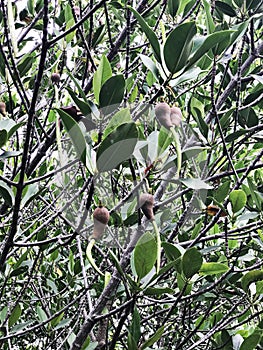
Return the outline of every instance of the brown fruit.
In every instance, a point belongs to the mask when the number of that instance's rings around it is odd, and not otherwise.
[[[4,117],[6,114],[6,104],[4,102],[0,102],[0,112]]]
[[[159,102],[155,107],[155,112],[156,118],[160,124],[160,125],[166,127],[164,128],[170,129],[173,125],[171,121],[170,114],[171,110],[168,104],[164,102]]]
[[[144,193],[140,195],[139,200],[139,206],[142,210],[144,214],[148,220],[154,220],[153,206],[154,206],[154,196],[148,193]]]
[[[70,115],[75,121],[79,122],[82,118],[83,116],[81,114],[80,110],[75,107],[77,106],[71,105],[73,106],[69,106],[61,107],[62,110]]]
[[[51,80],[54,84],[58,84],[60,81],[60,74],[58,73],[53,73],[51,76]]]
[[[220,209],[222,209],[217,206],[213,205],[209,205],[206,209],[207,214],[211,216],[215,216],[220,210]],[[226,212],[224,212],[223,209],[220,215],[220,217],[224,217],[227,216]]]
[[[93,214],[94,224],[93,233],[92,237],[95,239],[97,239],[101,238],[102,235],[109,220],[110,216],[109,212],[107,209],[107,208],[100,206],[95,209]]]
[[[69,106],[61,107],[61,111],[62,110],[71,116],[76,122],[80,122],[80,121],[84,124],[87,131],[88,131],[92,130],[96,128],[96,124],[91,120],[83,116],[80,110],[75,107],[77,106],[71,105],[73,106]]]
[[[170,114],[170,119],[173,126],[178,127],[180,124],[182,120],[182,113],[180,109],[181,108],[175,107],[171,107]]]

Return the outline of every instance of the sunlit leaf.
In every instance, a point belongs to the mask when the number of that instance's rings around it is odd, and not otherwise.
[[[205,275],[211,275],[224,273],[228,271],[229,269],[230,268],[226,265],[222,263],[212,262],[205,262],[207,263],[203,263],[200,269],[200,274]]]
[[[157,257],[157,244],[154,236],[149,232],[145,232],[140,238],[137,243],[134,250],[133,255],[134,265],[136,273],[139,279],[141,279],[149,273],[152,269],[156,261]]]
[[[203,260],[201,253],[194,247],[192,247],[185,252],[182,258],[182,266],[183,272],[186,278],[190,278],[200,270]]]
[[[115,168],[124,161],[129,159],[133,152],[136,144],[138,135],[137,129],[135,123],[132,122],[123,124],[118,127],[105,138],[100,145],[97,152],[97,168],[99,172],[109,171]]]
[[[235,213],[242,209],[246,204],[247,198],[246,193],[242,190],[235,190],[231,192],[229,196],[229,199],[231,203],[233,212]]]

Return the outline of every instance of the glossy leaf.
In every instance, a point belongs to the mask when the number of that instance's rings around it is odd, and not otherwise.
[[[164,249],[165,253],[167,257],[170,261],[174,261],[181,256],[181,252],[174,244],[167,242],[162,242],[162,246]]]
[[[143,63],[152,73],[154,77],[157,81],[159,80],[159,76],[157,75],[159,75],[158,70],[156,65],[148,56],[141,54],[139,55]]]
[[[124,108],[126,109],[122,109],[112,116],[103,134],[103,139],[104,139],[119,126],[126,123],[132,122],[132,121],[129,108]]]
[[[211,6],[207,0],[203,0],[203,3],[206,15],[206,21],[208,30],[208,34],[209,34],[213,33],[215,29],[215,25],[211,14]]]
[[[169,71],[173,74],[181,70],[185,66],[188,61],[193,44],[193,38],[197,31],[196,27],[195,22],[188,22],[180,25],[173,30],[169,35],[165,43],[164,48],[164,57],[166,65]]]
[[[248,272],[242,277],[241,281],[241,285],[243,289],[243,290],[247,292],[250,284],[258,281],[262,281],[263,279],[263,270],[253,270]]]
[[[23,153],[20,151],[6,151],[1,154],[0,155],[0,160],[3,160],[9,158],[20,156]]]
[[[82,132],[77,122],[67,113],[60,109],[57,109],[63,124],[65,128],[68,133],[76,151],[77,155],[84,165],[86,165],[86,142]]]
[[[247,198],[246,193],[242,190],[235,190],[231,192],[229,196],[229,199],[231,203],[233,213],[235,213],[242,209],[246,204]]]
[[[176,15],[179,8],[180,2],[180,0],[168,0],[168,13],[174,18]]]
[[[226,265],[222,263],[212,262],[205,262],[207,263],[203,263],[199,271],[201,275],[211,275],[224,273],[228,271],[229,269],[230,268]]]
[[[198,78],[198,77],[202,72],[202,71],[199,67],[195,67],[188,70],[177,78],[172,80],[171,80],[169,85],[172,87],[174,87],[181,84],[185,82],[189,82]]]
[[[192,247],[185,252],[182,258],[182,269],[185,276],[185,277],[189,279],[190,278],[200,270],[203,260],[201,253],[194,247]]]
[[[141,236],[136,245],[133,253],[134,265],[136,273],[139,279],[141,279],[149,273],[152,269],[156,261],[157,257],[157,244],[155,238],[151,233],[147,232]]]
[[[36,310],[38,317],[41,322],[43,322],[47,320],[47,315],[45,311],[39,306],[37,306]]]
[[[117,167],[121,163],[126,160],[130,158],[134,150],[136,143],[137,143],[138,133],[135,123],[132,122],[123,124],[118,127],[103,140],[98,149],[96,159],[97,157],[97,168],[99,172],[109,171]]]
[[[150,43],[153,49],[154,55],[157,61],[161,63],[160,45],[157,37],[153,30],[150,28],[143,18],[136,10],[131,7],[128,8],[131,10],[138,21],[142,29]]]
[[[108,79],[102,86],[99,95],[99,103],[101,108],[103,108],[108,107],[107,112],[107,113],[111,112],[111,106],[113,106],[117,105],[121,103],[123,99],[125,86],[125,81],[123,75],[117,75]]]
[[[102,57],[96,72],[94,74],[93,81],[93,85],[94,95],[97,102],[99,102],[99,97],[101,88],[106,81],[112,76],[112,71],[111,66],[106,56],[104,55],[102,55]]]
[[[228,35],[234,32],[230,30],[225,30],[223,31],[219,31],[211,34],[206,37],[203,38],[203,42],[199,48],[193,54],[190,58],[186,68],[187,69],[189,68],[199,61],[209,50],[213,48],[217,45],[224,40],[230,36]]]
[[[235,17],[237,15],[234,9],[229,5],[225,2],[221,1],[215,1],[216,8],[217,8],[225,14],[231,17]]]
[[[212,189],[213,187],[202,180],[197,178],[188,178],[186,179],[180,179],[180,180],[186,187],[191,188],[196,190],[205,189]]]
[[[66,88],[70,95],[73,100],[81,112],[84,116],[89,116],[91,120],[91,118],[90,116],[92,112],[90,106],[87,102],[82,100],[83,99],[78,98],[76,92],[69,88]]]

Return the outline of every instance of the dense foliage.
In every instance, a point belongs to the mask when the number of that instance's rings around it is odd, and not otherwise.
[[[1,0],[0,26],[0,113],[0,226],[0,349],[181,349],[227,349],[243,350],[262,349],[263,242],[263,169],[262,63],[263,47],[262,36],[263,0],[180,0],[148,1],[98,0],[62,1],[35,0],[21,1]],[[170,107],[180,107],[183,122],[167,126],[154,108],[164,100]],[[103,221],[102,232],[93,233],[93,214],[96,208],[102,206],[108,209],[95,215]],[[146,197],[147,207],[141,201]]]

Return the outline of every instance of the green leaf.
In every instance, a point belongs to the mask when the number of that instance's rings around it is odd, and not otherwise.
[[[67,87],[66,88],[72,99],[80,110],[81,112],[84,116],[89,116],[91,114],[91,110],[90,106],[87,102],[82,100],[77,97],[76,92],[71,89],[72,88]]]
[[[135,340],[133,336],[129,331],[128,334],[127,340],[128,350],[138,350],[138,348]]]
[[[11,327],[17,322],[20,317],[22,313],[22,309],[19,303],[18,303],[13,310],[8,320],[8,324],[10,328]]]
[[[8,158],[20,156],[23,153],[20,151],[7,151],[3,152],[0,156],[0,160],[3,160]]]
[[[29,53],[25,54],[24,53],[23,57],[19,63],[17,67],[21,78],[27,74],[31,69],[34,64],[35,59],[35,54]]]
[[[23,197],[21,203],[21,207],[23,207],[32,200],[39,191],[39,188],[37,183],[34,183],[26,186],[24,191],[23,192]]]
[[[203,38],[203,42],[199,48],[197,50],[191,57],[186,67],[186,69],[190,68],[192,66],[202,58],[209,50],[213,48],[224,40],[230,36],[228,35],[234,32],[231,30],[222,30],[224,31],[219,31],[211,34]]]
[[[25,122],[22,122],[18,123],[11,127],[8,132],[8,141],[14,133],[22,126],[26,123]]]
[[[260,330],[256,330],[256,331],[246,338],[245,339],[241,345],[239,349],[240,350],[255,350],[260,341],[262,337],[262,331]]]
[[[242,209],[246,204],[247,198],[246,193],[242,190],[235,190],[230,193],[229,197],[230,203],[231,201],[232,209],[233,213],[235,213]]]
[[[8,134],[6,130],[4,129],[2,130],[0,130],[0,148],[2,148],[4,146],[8,139]]]
[[[206,26],[208,30],[208,34],[209,34],[213,33],[215,29],[215,25],[211,14],[211,7],[207,0],[203,0],[203,3],[206,15]]]
[[[140,320],[140,315],[136,306],[135,306],[133,314],[131,326],[129,328],[130,332],[134,339],[136,344],[137,344],[140,338],[141,334],[140,326],[141,318]]]
[[[158,295],[156,296],[167,294],[174,294],[174,289],[166,287],[152,288],[154,287],[148,287],[144,292],[145,295]]]
[[[241,136],[251,131],[246,129],[245,129],[241,129],[237,131],[232,133],[225,138],[225,142],[231,142],[237,139]]]
[[[186,187],[191,188],[196,190],[205,189],[210,189],[214,188],[210,185],[209,185],[204,181],[198,178],[189,178],[185,179],[180,179],[180,183],[181,181]]]
[[[40,321],[42,322],[46,321],[48,317],[47,316],[46,312],[39,306],[37,306],[36,309],[37,314]]]
[[[159,80],[159,73],[157,68],[155,64],[148,56],[141,54],[139,55],[143,63],[146,67],[147,68],[151,71],[154,77],[158,82]]]
[[[156,261],[157,257],[157,244],[155,238],[150,232],[146,232],[141,236],[136,245],[133,254],[134,263],[135,271],[139,279],[141,279],[149,273],[152,269]]]
[[[174,18],[176,15],[180,4],[180,0],[168,0],[168,13]]]
[[[231,181],[225,181],[214,193],[214,197],[216,201],[220,203],[224,201],[226,198],[229,192]]]
[[[55,326],[54,330],[59,330],[57,329],[65,328],[69,325],[70,321],[70,319],[68,318],[66,319],[64,319],[59,322],[59,324]]]
[[[50,322],[52,327],[54,327],[58,325],[63,318],[64,316],[64,312],[63,312],[55,318],[50,321],[52,322]]]
[[[154,55],[156,59],[160,64],[161,62],[160,45],[157,37],[153,30],[150,28],[143,18],[136,10],[129,6],[127,7],[131,10],[138,21],[142,29],[150,43],[153,49]]]
[[[263,270],[253,270],[248,272],[242,277],[241,281],[241,285],[244,291],[247,292],[250,284],[258,281],[262,281],[263,279]]]
[[[169,86],[174,87],[179,85],[185,82],[189,82],[198,78],[198,77],[202,71],[199,67],[196,67],[188,69],[185,73],[181,74],[180,75],[179,77],[170,81]]]
[[[0,120],[0,130],[5,129],[8,133],[15,125],[16,127],[16,125],[15,121],[9,118],[4,119]]]
[[[109,171],[117,167],[121,163],[126,160],[130,158],[134,150],[136,143],[137,143],[138,133],[135,123],[133,122],[123,124],[118,127],[103,140],[98,149],[96,159],[97,157],[97,168],[99,172]]]
[[[182,269],[185,276],[185,277],[189,279],[190,278],[199,271],[202,265],[203,259],[201,253],[194,247],[193,247],[185,251],[182,260]]]
[[[95,73],[94,72],[93,83],[93,89],[95,98],[98,103],[99,101],[99,96],[102,85],[110,78],[112,77],[112,71],[111,66],[106,56],[104,55],[102,55],[102,57],[98,67]]]
[[[235,17],[237,15],[235,11],[231,6],[224,2],[220,1],[215,1],[216,8],[220,10],[225,14],[231,17]]]
[[[169,71],[173,74],[179,71],[184,68],[188,60],[193,44],[193,38],[196,33],[196,27],[195,22],[188,22],[180,25],[173,30],[169,35],[165,43],[164,48],[164,57],[166,65]]]
[[[28,0],[27,2],[27,6],[28,10],[31,15],[35,15],[34,14],[35,0]]]
[[[246,9],[249,10],[258,8],[259,4],[261,7],[261,12],[262,10],[262,5],[263,7],[262,0],[246,0]],[[260,11],[260,8],[259,9]]]
[[[110,121],[106,127],[106,128],[103,134],[103,139],[104,139],[113,131],[119,126],[126,123],[132,122],[132,118],[131,117],[129,108],[124,108],[126,109],[122,109],[115,114],[113,115],[115,116],[111,117]]]
[[[57,109],[63,124],[65,128],[68,133],[76,151],[77,155],[84,165],[86,165],[86,142],[83,134],[77,122],[67,113],[60,109]]]
[[[167,257],[170,261],[174,261],[180,257],[181,256],[181,252],[174,244],[166,242],[162,242],[162,246],[164,249],[165,253]]]
[[[110,113],[111,113],[112,109],[112,105],[114,109],[115,107],[122,102],[124,94],[125,85],[125,81],[123,75],[117,75],[108,79],[102,86],[99,95],[99,100],[100,108],[105,108],[104,112],[105,114]]]
[[[226,265],[222,263],[212,262],[206,262],[208,263],[203,263],[200,269],[200,274],[205,275],[211,275],[223,273],[228,271],[229,269],[230,268]]]
[[[160,156],[169,146],[172,142],[173,141],[173,137],[171,135],[170,131],[163,127],[162,126],[158,134],[156,132],[156,138],[158,135],[158,142],[157,155],[155,156]],[[152,148],[152,146],[149,147]],[[154,159],[152,158],[151,158],[152,160]]]
[[[78,90],[79,95],[80,95],[85,102],[89,102],[88,101],[87,97],[84,91],[80,85],[78,80],[75,78],[74,74],[72,74],[70,70],[67,70],[67,74],[74,83]]]
[[[188,295],[191,293],[192,288],[192,284],[185,280],[185,276],[182,276],[179,272],[177,275],[177,285],[180,291],[183,292],[183,296]]]
[[[24,266],[21,266],[17,268],[16,268],[10,273],[10,277],[14,277],[22,275],[28,271],[29,267],[26,265],[22,265]]]
[[[159,328],[156,333],[145,342],[141,345],[140,350],[144,350],[149,347],[150,347],[155,343],[161,338],[163,333],[164,333],[165,327],[166,326],[163,326]]]
[[[14,204],[14,200],[15,200],[14,194],[10,187],[4,182],[1,179],[0,184],[0,196],[3,197],[6,203],[11,206]]]
[[[262,200],[259,198],[257,190],[257,186],[255,185],[250,177],[248,177],[247,180],[250,192],[250,194],[254,203],[255,203],[256,207],[260,212],[261,210],[261,206]]]

